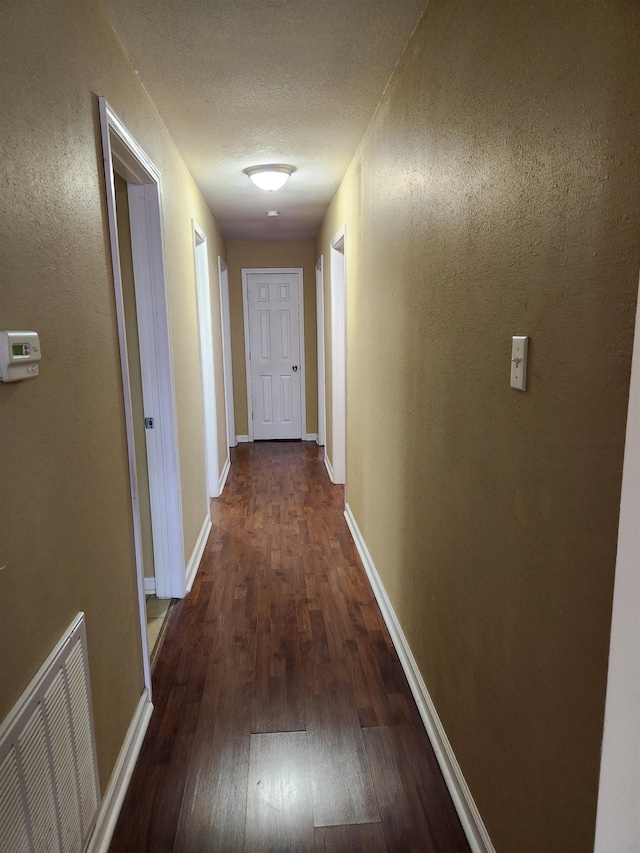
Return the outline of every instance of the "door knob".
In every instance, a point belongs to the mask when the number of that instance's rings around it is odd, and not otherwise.
[[[298,370],[298,365],[293,365],[292,370],[295,372],[299,371]]]

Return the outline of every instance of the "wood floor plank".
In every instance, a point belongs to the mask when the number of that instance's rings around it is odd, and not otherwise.
[[[344,490],[328,481],[321,450],[311,443],[279,442],[237,446],[232,452],[232,466],[224,494],[211,503],[212,529],[191,594],[176,604],[153,672],[154,712],[113,837],[110,853],[241,853],[260,850],[336,853],[468,853],[468,848],[395,651],[344,520]],[[260,789],[268,770],[273,777],[270,787],[288,807],[278,812]]]
[[[376,637],[380,632],[372,632],[357,640],[350,640],[347,644],[346,662],[356,694],[359,718],[362,727],[377,727],[390,725],[417,724],[420,720],[409,686],[397,660],[391,656],[390,650],[383,644],[377,644]],[[388,672],[391,666],[395,670],[393,678]]]
[[[166,678],[157,701],[161,710],[153,715],[145,741],[145,746],[138,760],[110,846],[111,853],[128,853],[133,850],[157,853],[170,853],[173,849],[173,843],[190,762],[192,745],[200,710],[200,686],[202,678],[199,669],[206,666],[206,659],[201,655],[180,649],[169,666],[165,662],[164,672]]]
[[[380,819],[357,712],[354,694],[350,684],[333,677],[334,667],[328,666],[326,675],[315,694],[310,698],[307,728],[314,817],[314,826],[327,826],[376,822]]]
[[[426,734],[412,725],[366,729],[363,733],[388,848],[399,853],[469,853],[469,846],[438,767]]]
[[[267,734],[253,734],[251,738],[244,851],[248,853],[309,853],[314,850],[313,818],[306,733],[302,732],[286,732]]]
[[[297,628],[296,598],[290,597],[288,613],[283,618],[271,620],[266,627],[258,633],[255,690],[253,700],[252,733],[267,732],[303,731],[305,727],[306,705],[303,690],[300,638]]]
[[[224,669],[224,663],[219,663],[210,669],[197,730],[194,739],[188,776],[186,782],[174,848],[175,853],[229,853],[243,848],[250,741],[250,713],[253,675],[236,670],[233,682]]]
[[[249,763],[250,729],[254,673],[245,669],[246,656],[242,638],[248,624],[242,612],[229,607],[219,618],[219,627],[208,646],[208,666],[196,731],[193,738],[189,770],[185,784],[174,847],[175,853],[220,853],[242,849],[246,806],[246,791]],[[231,605],[238,582],[238,572],[225,572],[225,585],[220,589],[221,600]]]
[[[384,833],[380,823],[370,823],[357,825],[322,827],[315,828],[315,853],[389,853],[386,843]]]

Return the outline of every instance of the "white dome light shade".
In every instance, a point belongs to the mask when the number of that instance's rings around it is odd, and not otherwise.
[[[282,188],[292,173],[296,171],[295,167],[286,165],[279,165],[273,164],[246,168],[244,171],[255,185],[261,189],[267,191],[275,191]]]

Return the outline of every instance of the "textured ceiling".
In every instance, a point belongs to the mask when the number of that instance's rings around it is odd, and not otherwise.
[[[359,143],[408,40],[428,0],[101,0],[103,7],[227,239],[289,239],[315,236],[325,211]],[[245,167],[268,162],[293,164],[297,170],[283,190],[273,194],[258,190],[242,172]],[[280,217],[266,219],[267,209],[279,209]]]

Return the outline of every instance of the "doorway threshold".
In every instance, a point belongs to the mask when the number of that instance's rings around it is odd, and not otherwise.
[[[175,604],[178,599],[159,599],[154,594],[146,597],[147,625],[147,633],[148,645],[150,656],[150,666],[152,672],[161,648],[172,613]]]

